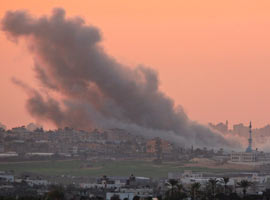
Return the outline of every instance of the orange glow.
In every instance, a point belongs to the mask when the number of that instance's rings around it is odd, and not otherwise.
[[[270,123],[270,81],[269,77],[270,71],[270,1],[232,0],[224,1],[206,0],[202,1],[192,0],[188,1],[176,0],[163,1],[159,0],[151,0],[147,1],[139,0],[134,1],[116,0],[112,1],[104,0],[44,0],[40,1],[28,0],[21,1],[15,0],[1,1],[0,12],[0,18],[8,10],[24,9],[37,16],[50,13],[53,7],[63,7],[66,11],[68,16],[82,16],[88,24],[92,24],[100,28],[104,38],[102,44],[108,53],[120,61],[132,66],[139,64],[150,66],[158,71],[161,83],[161,89],[175,100],[176,104],[182,105],[191,119],[204,123],[229,120],[230,123],[247,122],[251,119],[256,127]],[[27,113],[24,107],[26,97],[24,92],[11,83],[10,78],[16,77],[32,85],[38,87],[33,70],[32,57],[27,53],[27,48],[21,41],[18,46],[6,39],[4,34],[0,31],[0,89],[1,93],[0,116],[0,121],[9,127],[26,124],[34,120]]]

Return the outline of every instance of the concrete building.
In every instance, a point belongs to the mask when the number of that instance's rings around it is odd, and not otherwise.
[[[160,140],[160,147],[162,152],[165,153],[170,153],[172,150],[171,142],[170,144],[168,141],[162,139],[156,138],[150,140],[148,140],[146,146],[146,153],[156,153],[157,149],[157,143],[158,139]]]
[[[10,174],[7,174],[3,172],[1,172],[0,175],[0,180],[3,180],[7,182],[14,182],[14,175]]]
[[[256,152],[233,152],[231,155],[231,162],[256,162],[257,160],[257,156]]]
[[[35,186],[45,186],[49,185],[49,182],[47,180],[43,179],[27,179],[25,180],[28,185],[32,187]]]

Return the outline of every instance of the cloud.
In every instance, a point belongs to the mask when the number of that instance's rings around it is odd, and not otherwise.
[[[120,63],[105,52],[100,44],[102,38],[99,30],[93,26],[86,25],[82,18],[66,18],[64,9],[54,9],[52,15],[35,18],[24,11],[7,12],[2,21],[2,28],[8,36],[15,40],[26,39],[29,44],[29,50],[32,54],[35,61],[35,68],[36,76],[46,90],[54,91],[62,96],[63,101],[58,101],[50,96],[43,97],[40,91],[34,90],[17,81],[19,85],[26,89],[30,97],[27,102],[27,109],[31,115],[40,120],[50,121],[59,127],[69,126],[74,128],[89,129],[96,127],[121,127],[127,129],[136,134],[142,134],[152,137],[158,136],[182,144],[188,144],[198,146],[227,147],[236,145],[235,143],[226,139],[221,135],[204,126],[190,120],[181,106],[176,106],[172,99],[159,90],[159,81],[157,72],[148,67],[140,66],[133,69]]]

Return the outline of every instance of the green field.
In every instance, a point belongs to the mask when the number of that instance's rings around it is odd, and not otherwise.
[[[145,161],[111,161],[87,162],[79,160],[71,160],[69,161],[38,161],[28,162],[4,163],[0,163],[0,170],[14,170],[15,174],[19,174],[25,172],[29,172],[38,174],[49,175],[63,175],[86,176],[100,176],[104,175],[113,176],[129,176],[131,173],[137,176],[158,177],[167,177],[168,172],[180,172],[184,170],[200,171],[223,172],[227,170],[219,169],[219,170],[203,168],[193,167],[184,167],[179,164],[175,163],[164,163],[160,165],[156,165],[151,162]]]

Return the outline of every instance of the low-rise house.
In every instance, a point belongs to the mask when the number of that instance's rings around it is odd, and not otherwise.
[[[26,179],[25,181],[28,185],[32,187],[35,186],[48,186],[49,184],[49,182],[47,180],[43,179]]]
[[[14,182],[14,175],[10,174],[7,174],[3,172],[0,172],[0,180],[4,181],[5,182]]]

